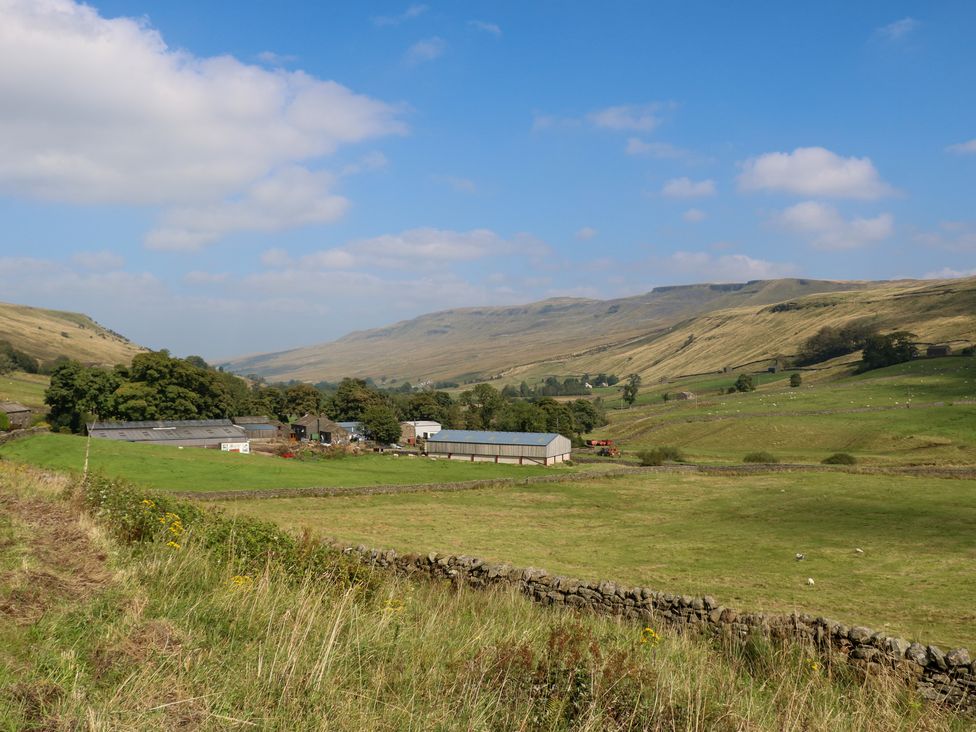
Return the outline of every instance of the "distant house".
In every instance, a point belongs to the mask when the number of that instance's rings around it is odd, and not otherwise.
[[[28,407],[22,404],[14,402],[0,402],[0,411],[4,412],[8,419],[11,429],[24,429],[30,427],[32,419],[32,410]]]
[[[232,418],[234,424],[244,429],[246,435],[249,439],[256,440],[269,440],[281,436],[287,436],[288,432],[284,424],[274,419],[263,416],[244,416]]]
[[[325,415],[306,415],[291,424],[291,431],[295,438],[301,441],[308,440],[319,442],[323,444],[341,444],[350,442],[350,433],[337,423]]]
[[[249,452],[249,441],[243,428],[226,419],[215,420],[179,420],[112,422],[95,422],[88,425],[88,432],[93,439],[101,439],[139,443],[204,448],[245,453]]]
[[[345,430],[349,435],[350,441],[360,441],[365,439],[365,434],[363,428],[362,422],[356,421],[344,421],[336,423]]]
[[[947,344],[937,344],[928,346],[926,350],[926,356],[931,358],[934,357],[940,357],[949,356],[951,353],[951,347]]]
[[[425,420],[401,421],[401,442],[406,444],[415,445],[418,439],[427,440],[442,430],[441,424],[435,421]]]
[[[504,432],[460,430],[442,430],[426,441],[426,450],[428,455],[475,462],[551,465],[567,461],[571,458],[571,441],[564,436],[554,433]]]

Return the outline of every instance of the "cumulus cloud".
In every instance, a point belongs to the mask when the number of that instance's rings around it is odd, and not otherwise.
[[[440,37],[435,36],[417,42],[408,48],[404,58],[408,64],[414,65],[434,60],[443,55],[447,48],[447,43]]]
[[[842,157],[822,147],[796,148],[792,153],[778,152],[767,153],[745,161],[738,179],[739,189],[743,191],[769,191],[811,196],[871,200],[894,194],[893,189],[883,181],[869,158]]]
[[[685,211],[682,215],[682,217],[686,222],[695,223],[699,222],[705,219],[708,215],[703,211],[696,208],[692,208]]]
[[[814,201],[808,201],[794,205],[775,216],[773,220],[780,227],[808,238],[815,248],[837,250],[859,248],[885,239],[891,236],[894,230],[893,217],[886,212],[874,218],[859,218],[845,219],[834,207]]]
[[[780,263],[757,259],[741,254],[716,255],[706,252],[677,251],[667,257],[656,257],[651,259],[651,264],[656,273],[677,279],[699,282],[723,282],[778,278],[793,275],[797,270],[795,265],[788,263]]]
[[[918,21],[910,17],[906,17],[881,27],[876,31],[879,36],[889,41],[898,41],[903,39],[913,32],[919,25]]]
[[[961,143],[951,145],[947,147],[947,151],[957,154],[976,154],[976,137],[974,139]]]
[[[0,28],[0,176],[0,193],[81,204],[98,203],[201,207],[245,195],[280,170],[301,166],[330,154],[343,145],[406,131],[396,108],[309,74],[246,64],[230,56],[200,57],[168,47],[159,33],[139,19],[101,17],[94,8],[67,0],[5,0]],[[309,205],[317,210],[323,202],[315,200]],[[329,193],[325,205],[336,204]]]
[[[402,23],[420,16],[428,11],[429,6],[422,4],[412,4],[405,9],[402,13],[395,15],[379,16],[375,16],[371,19],[374,25],[379,27],[388,26],[396,26]]]
[[[926,273],[922,278],[929,279],[952,279],[970,277],[976,276],[976,268],[965,270],[959,270],[948,267],[943,267],[942,269]]]
[[[84,251],[74,254],[71,258],[74,263],[86,269],[96,271],[105,271],[118,270],[123,268],[125,262],[122,256],[107,250],[101,250],[99,251]]]
[[[589,240],[593,238],[599,234],[598,230],[588,226],[580,228],[575,235],[577,239],[582,240]]]
[[[590,113],[588,119],[594,126],[615,131],[636,131],[647,132],[653,130],[661,122],[658,113],[662,106],[658,104],[653,103],[640,105],[622,105],[610,107]]]
[[[255,183],[238,199],[195,206],[188,206],[170,209],[164,216],[160,226],[146,234],[145,243],[149,249],[176,251],[195,251],[234,231],[253,231],[272,232],[306,225],[332,222],[339,218],[349,206],[346,198],[330,193],[335,177],[327,172],[312,172],[300,167],[291,167],[277,172],[271,176]]]
[[[469,26],[476,29],[490,34],[496,36],[502,36],[502,31],[499,25],[481,20],[471,20],[467,22]]]
[[[668,197],[677,198],[686,198],[705,197],[714,195],[716,192],[715,182],[710,179],[699,181],[693,181],[687,177],[680,177],[666,182],[662,188],[661,194]]]

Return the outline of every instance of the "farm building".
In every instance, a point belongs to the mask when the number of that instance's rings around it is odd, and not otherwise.
[[[22,404],[14,402],[0,402],[0,412],[4,412],[8,418],[11,429],[30,428],[32,417],[32,410],[28,407]]]
[[[356,421],[344,421],[336,423],[345,430],[349,435],[350,441],[359,441],[365,439],[365,434],[363,428],[362,422]]]
[[[238,426],[244,429],[246,435],[249,439],[268,440],[281,436],[287,436],[288,431],[282,423],[277,420],[263,416],[243,416],[233,418],[233,423]]]
[[[340,444],[349,442],[351,435],[337,423],[325,415],[306,415],[291,424],[291,432],[297,440],[311,440],[326,444]]]
[[[931,358],[934,357],[940,357],[949,356],[951,353],[951,347],[946,344],[934,344],[928,346],[926,350],[926,356]]]
[[[550,465],[566,461],[571,458],[571,441],[564,436],[554,433],[504,432],[457,430],[442,430],[427,440],[426,449],[428,455],[463,460],[503,463]]]
[[[215,449],[245,453],[249,452],[249,441],[243,428],[235,425],[228,419],[206,420],[137,421],[129,422],[96,422],[88,425],[88,431],[93,439],[102,439],[153,444]]]
[[[417,439],[427,440],[442,430],[441,424],[435,421],[421,420],[407,421],[401,423],[401,442],[412,445],[416,444]]]

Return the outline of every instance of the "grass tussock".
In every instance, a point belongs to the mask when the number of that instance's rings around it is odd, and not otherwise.
[[[743,458],[743,463],[770,464],[775,464],[779,463],[779,459],[771,453],[763,451],[747,453]]]
[[[98,523],[87,523],[92,551],[108,544],[113,575],[95,594],[53,606],[28,625],[17,625],[0,615],[0,729],[167,730],[171,729],[354,730],[962,730],[966,721],[922,704],[899,679],[883,677],[865,682],[800,648],[779,648],[761,639],[741,647],[605,618],[547,611],[511,591],[486,592],[423,582],[370,571],[351,577],[340,554],[296,565],[292,549],[270,550],[276,539],[239,541],[235,532],[249,528],[242,522],[224,537],[225,549],[215,547],[217,521],[183,511],[179,536],[140,501],[123,510],[121,497],[101,506]],[[0,488],[36,491],[0,465]],[[4,553],[28,546],[16,527]],[[153,516],[159,530],[141,518],[144,512]],[[293,546],[308,549],[308,541],[297,537]],[[261,554],[241,550],[260,547]]]
[[[637,455],[642,466],[659,466],[669,462],[681,462],[685,459],[681,450],[676,447],[670,446],[662,446],[638,452]]]

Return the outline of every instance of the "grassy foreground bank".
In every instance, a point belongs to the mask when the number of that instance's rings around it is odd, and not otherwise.
[[[510,593],[487,594],[357,571],[308,541],[290,539],[269,525],[242,523],[227,534],[228,522],[145,498],[105,485],[106,496],[88,496],[97,519],[55,496],[73,489],[71,480],[0,463],[0,512],[3,524],[0,635],[0,730],[46,729],[483,730],[964,730],[972,721],[923,704],[907,687],[889,676],[859,682],[842,663],[835,665],[800,648],[778,650],[758,642],[738,651],[701,639],[658,634],[612,619],[545,611]],[[68,543],[68,558],[54,550]]]

